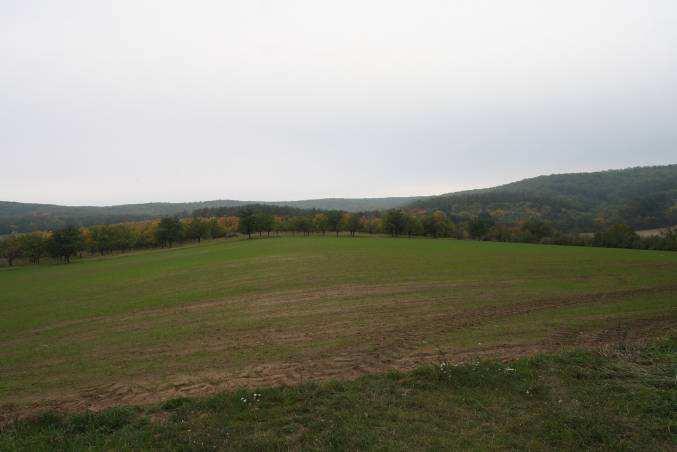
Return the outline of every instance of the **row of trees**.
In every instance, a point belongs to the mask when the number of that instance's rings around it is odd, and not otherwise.
[[[38,264],[43,257],[50,256],[57,260],[69,263],[72,257],[82,249],[82,233],[79,228],[71,227],[67,227],[49,234],[38,232],[20,235],[13,235],[0,241],[0,256],[5,258],[11,267],[15,260],[23,257],[31,263]]]
[[[561,233],[551,223],[535,218],[513,224],[498,223],[487,212],[462,221],[457,218],[449,218],[441,211],[434,212],[395,210],[357,214],[338,211],[316,211],[298,215],[276,215],[267,210],[259,210],[255,207],[240,208],[239,216],[178,218],[166,217],[159,220],[95,226],[87,228],[67,227],[51,233],[37,232],[19,235],[12,235],[0,240],[0,255],[11,267],[19,258],[37,265],[44,256],[49,256],[58,261],[68,263],[73,256],[83,254],[100,255],[154,247],[170,247],[177,243],[230,236],[240,233],[250,238],[254,235],[300,234],[304,235],[332,233],[338,237],[342,232],[354,237],[357,233],[388,234],[392,236],[425,236],[433,238],[446,237],[481,240],[650,249],[677,250],[677,233],[669,232],[660,236],[641,238],[630,228],[621,224],[613,225],[591,236]]]
[[[324,235],[328,232],[338,235],[343,231],[353,237],[358,233],[381,234],[416,236],[446,237],[453,236],[457,228],[442,212],[435,212],[431,214],[424,214],[407,212],[403,210],[391,210],[384,214],[374,213],[349,213],[336,210],[305,215],[291,216],[278,216],[248,208],[242,210],[239,217],[239,231],[251,238],[253,234],[266,235],[285,233],[309,235],[315,233]]]
[[[9,266],[21,259],[29,263],[38,264],[42,258],[49,257],[68,264],[73,256],[82,254],[101,255],[155,247],[170,247],[176,243],[190,240],[199,241],[208,238],[218,238],[236,234],[238,229],[238,217],[177,219],[172,216],[155,221],[145,221],[111,225],[99,225],[86,228],[79,228],[71,226],[52,232],[38,232],[10,235],[0,241],[0,258],[4,258]]]
[[[99,255],[156,247],[170,247],[177,243],[230,236],[239,232],[251,238],[253,234],[268,235],[281,233],[310,235],[332,233],[338,236],[343,232],[353,236],[360,232],[375,234],[386,233],[394,236],[405,235],[411,236],[424,235],[435,237],[450,236],[457,228],[439,212],[428,215],[417,215],[399,210],[390,211],[383,215],[375,214],[355,214],[336,210],[324,212],[316,211],[303,215],[274,215],[271,210],[248,207],[240,210],[239,215],[211,218],[196,217],[185,219],[167,217],[154,221],[144,221],[110,225],[99,225],[86,228],[67,227],[54,232],[37,232],[19,235],[11,235],[0,241],[0,257],[4,257],[10,266],[20,259],[37,264],[45,255],[68,264],[73,256],[82,254]]]
[[[331,232],[338,236],[342,231],[349,232],[351,236],[362,230],[368,219],[358,214],[353,214],[335,210],[333,211],[315,213],[310,215],[284,216],[263,212],[250,208],[244,208],[239,215],[239,231],[250,238],[254,234],[258,233],[259,235],[284,232],[295,234],[300,233],[304,235],[309,235],[314,232],[324,234]]]
[[[448,218],[441,210],[428,213],[424,211],[391,210],[382,214],[378,213],[357,214],[335,211],[304,216],[275,216],[265,212],[258,212],[254,209],[244,209],[240,215],[240,232],[249,236],[283,232],[300,233],[307,235],[314,233],[324,234],[329,231],[338,234],[343,231],[353,236],[359,232],[374,234],[388,234],[392,236],[425,236],[433,238],[450,237],[461,239],[586,246],[645,249],[677,250],[677,233],[669,231],[661,235],[641,238],[632,228],[622,224],[609,225],[591,236],[564,233],[554,227],[551,223],[535,217],[512,224],[499,223],[490,214],[483,212],[474,217],[462,220],[457,217]]]

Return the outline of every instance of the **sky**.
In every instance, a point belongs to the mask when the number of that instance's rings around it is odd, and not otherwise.
[[[543,174],[677,163],[677,3],[673,0],[466,0],[341,0],[150,1],[138,0],[1,0],[0,5],[0,200],[81,205],[103,205],[156,201],[175,202],[220,199],[285,200],[317,198],[427,195],[490,186]]]

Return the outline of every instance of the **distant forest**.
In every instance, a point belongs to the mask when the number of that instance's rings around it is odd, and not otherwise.
[[[634,229],[649,229],[677,225],[677,164],[588,173],[561,174],[537,177],[492,188],[454,193],[431,197],[405,197],[350,199],[325,199],[298,201],[260,202],[225,200],[185,203],[151,203],[102,207],[84,206],[80,207],[8,202],[0,202],[0,235],[24,232],[58,230],[70,225],[80,227],[148,220],[174,215],[179,218],[239,215],[244,206],[256,204],[271,214],[287,216],[309,215],[323,211],[368,212],[402,209],[418,213],[441,211],[453,222],[460,223],[483,214],[488,214],[499,224],[513,225],[531,219],[546,221],[558,229],[569,233],[597,231],[613,224],[623,223]]]
[[[528,179],[493,188],[448,194],[413,202],[408,207],[427,211],[441,210],[451,218],[471,218],[483,212],[488,213],[499,223],[514,224],[532,217],[547,221],[559,229],[569,232],[586,232],[593,231],[610,224],[623,223],[635,229],[649,229],[677,225],[677,165],[669,165],[587,173],[559,174]]]
[[[70,226],[84,227],[103,224],[109,224],[156,219],[166,216],[176,216],[184,219],[193,216],[194,212],[205,212],[205,209],[223,209],[219,215],[224,215],[238,212],[245,205],[260,205],[295,208],[297,212],[302,210],[308,212],[319,210],[340,210],[348,212],[383,210],[402,207],[422,197],[391,197],[389,198],[359,198],[355,199],[337,198],[310,200],[269,202],[253,201],[220,200],[184,203],[155,203],[133,204],[103,207],[89,206],[67,206],[0,201],[0,235],[14,233],[55,230]]]

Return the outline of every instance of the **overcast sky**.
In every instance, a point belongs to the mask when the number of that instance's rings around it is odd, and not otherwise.
[[[225,199],[268,200],[432,194],[493,185],[541,174],[677,162],[677,0],[472,0],[344,1],[304,0],[186,1],[4,0],[0,2],[0,200],[100,205],[135,202]]]

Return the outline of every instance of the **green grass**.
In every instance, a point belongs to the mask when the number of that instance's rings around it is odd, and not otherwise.
[[[408,369],[446,357],[453,361],[465,361],[468,355],[515,356],[558,347],[562,331],[566,348],[597,341],[613,330],[631,338],[655,335],[676,325],[677,253],[629,250],[443,240],[328,237],[214,241],[192,246],[77,261],[69,265],[44,265],[0,269],[0,412],[22,412],[34,406],[75,409],[156,402],[180,395],[209,394],[238,387],[270,386],[348,377],[394,369]]]
[[[207,398],[181,398],[146,407],[119,407],[102,412],[71,415],[45,414],[33,420],[17,422],[0,429],[0,450],[126,450],[141,449],[184,450],[240,449],[249,450],[418,450],[499,449],[522,450],[673,450],[677,444],[675,361],[676,340],[667,339],[644,347],[615,346],[601,353],[576,351],[525,358],[507,364],[494,361],[477,361],[457,366],[423,366],[412,372],[371,375],[347,382],[308,383],[297,386],[227,392]]]

